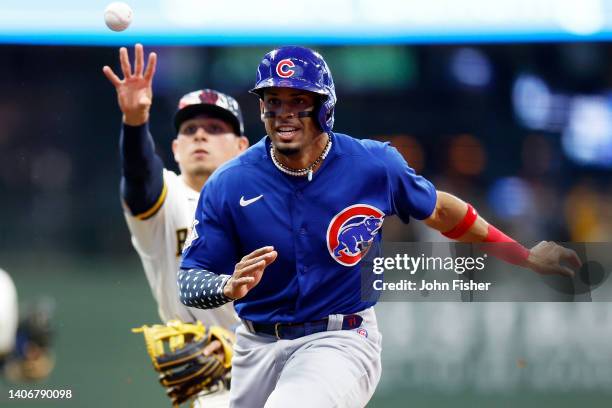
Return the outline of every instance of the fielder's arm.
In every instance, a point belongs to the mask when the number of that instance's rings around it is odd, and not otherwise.
[[[463,242],[480,243],[500,243],[500,245],[490,245],[485,248],[488,252],[507,262],[531,269],[536,272],[543,274],[558,274],[568,276],[574,276],[574,270],[562,264],[563,261],[575,268],[580,268],[581,262],[576,253],[572,250],[544,240],[529,250],[502,232],[478,215],[475,209],[470,205],[450,194],[438,190],[435,208],[432,214],[424,221],[428,226],[437,230],[447,237]]]
[[[121,186],[121,196],[131,213],[137,218],[146,219],[154,215],[161,206],[165,197],[165,192],[163,180],[163,162],[155,153],[154,141],[148,129],[149,114],[152,101],[152,84],[156,63],[156,53],[151,53],[145,71],[144,64],[144,52],[141,44],[135,44],[135,64],[133,72],[126,48],[120,48],[120,58],[121,70],[125,78],[121,79],[107,66],[103,67],[103,72],[116,89],[118,104],[123,114],[123,124],[120,140],[120,151],[122,171]]]
[[[166,193],[163,177],[163,162],[155,152],[154,142],[146,124],[136,127],[135,128],[124,123],[120,138],[120,152],[122,172],[120,184],[121,197],[133,216],[143,220],[152,217],[159,209],[164,201]]]

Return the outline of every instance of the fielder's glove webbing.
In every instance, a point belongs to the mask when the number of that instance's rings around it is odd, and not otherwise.
[[[174,407],[178,406],[200,392],[216,385],[219,381],[227,380],[231,368],[232,348],[235,338],[233,333],[219,326],[213,326],[207,329],[199,321],[195,324],[186,323],[176,320],[171,320],[165,325],[142,326],[131,330],[135,333],[143,333],[147,350],[156,371],[160,372],[159,381],[165,387]],[[206,346],[216,339],[221,343],[221,352],[216,352],[208,356],[204,355],[203,351]]]

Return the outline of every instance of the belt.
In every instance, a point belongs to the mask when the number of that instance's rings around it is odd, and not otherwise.
[[[329,318],[301,323],[259,323],[250,321],[243,319],[242,321],[249,332],[255,334],[264,334],[273,336],[280,340],[283,339],[291,340],[308,335],[329,330],[328,329]],[[355,314],[343,316],[340,330],[351,330],[360,327],[363,320],[362,316]]]

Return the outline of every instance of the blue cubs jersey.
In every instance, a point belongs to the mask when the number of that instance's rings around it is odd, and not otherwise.
[[[430,182],[414,172],[395,148],[386,143],[369,140],[359,140],[343,134],[332,134],[332,149],[310,182],[306,178],[286,175],[275,167],[270,157],[270,140],[266,137],[239,156],[218,169],[205,184],[198,203],[192,236],[183,253],[182,269],[204,269],[220,274],[232,274],[236,263],[245,255],[261,247],[272,245],[278,253],[277,260],[267,267],[260,282],[242,299],[234,301],[239,317],[260,323],[283,322],[303,322],[320,319],[332,314],[348,314],[358,312],[374,304],[362,300],[359,264],[365,247],[381,240],[381,228],[385,216],[398,215],[405,223],[411,218],[426,219],[434,210],[437,192]]]

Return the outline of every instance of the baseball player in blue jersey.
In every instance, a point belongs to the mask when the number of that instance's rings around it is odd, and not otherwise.
[[[430,182],[413,171],[396,149],[385,143],[357,139],[332,131],[336,94],[331,74],[321,54],[303,47],[282,47],[267,53],[258,68],[256,84],[252,91],[260,98],[260,108],[267,135],[241,156],[225,164],[209,179],[200,196],[191,237],[185,247],[178,281],[181,300],[185,305],[200,308],[214,308],[233,300],[241,320],[234,352],[231,407],[364,407],[372,396],[381,374],[381,341],[372,302],[362,301],[359,263],[368,245],[381,239],[381,227],[385,217],[396,215],[406,223],[411,218],[421,220],[448,237],[466,242],[506,242],[505,249],[495,254],[505,260],[544,274],[573,274],[573,270],[560,264],[563,260],[578,268],[580,261],[574,252],[550,242],[543,242],[528,250],[482,219],[470,205],[447,193],[437,191]]]

